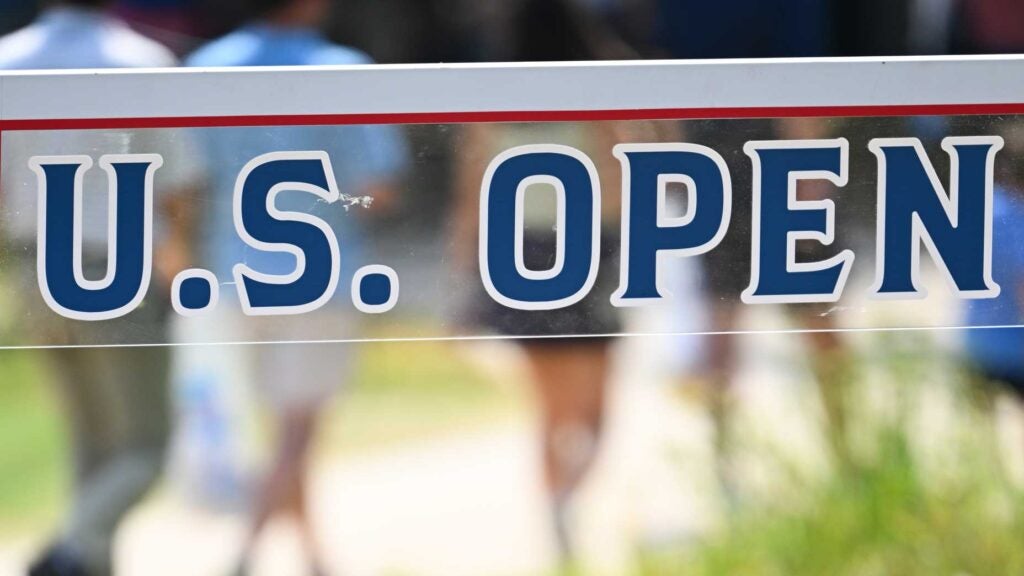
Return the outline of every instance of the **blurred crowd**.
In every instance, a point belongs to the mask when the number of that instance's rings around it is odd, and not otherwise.
[[[45,4],[8,0],[0,6],[0,69],[303,65],[389,63],[799,57],[1024,52],[1024,4],[1011,0],[398,0],[57,0]],[[985,128],[1007,136],[1009,154],[1023,152],[1019,128],[990,120],[895,120],[869,126],[825,120],[738,121],[467,125],[448,130],[427,127],[363,126],[212,130],[127,144],[115,134],[65,133],[60,144],[48,143],[48,153],[72,153],[81,148],[128,152],[147,144],[167,157],[159,194],[158,298],[164,298],[173,276],[198,260],[223,279],[238,261],[266,273],[287,273],[293,264],[279,254],[255,253],[232,237],[230,203],[212,200],[208,191],[229,189],[246,160],[277,149],[327,151],[344,190],[374,199],[377,208],[360,224],[334,222],[341,214],[288,197],[282,206],[316,212],[336,228],[349,255],[377,248],[369,230],[383,221],[395,231],[391,243],[410,242],[445,229],[445,265],[471,279],[476,233],[479,184],[490,158],[513,145],[544,142],[600,152],[619,142],[691,140],[711,144],[727,153],[736,191],[735,221],[750,222],[750,166],[741,145],[750,139],[847,137],[858,143],[872,136],[908,131],[926,138]],[[115,572],[112,544],[119,523],[161,477],[173,424],[170,405],[172,350],[70,348],[48,351],[73,428],[75,497],[61,527],[30,569],[31,576],[105,576]],[[608,305],[618,249],[617,164],[596,166],[610,201],[604,203],[602,267],[591,297],[562,311],[517,313],[471,293],[458,315],[492,333],[515,337],[529,367],[539,416],[542,466],[554,538],[567,566],[575,554],[568,515],[574,495],[601,448],[614,346],[626,320]],[[308,462],[324,406],[344,382],[352,361],[341,347],[324,344],[237,349],[229,353],[272,413],[276,447],[249,508],[250,533],[238,554],[237,574],[248,574],[254,547],[269,520],[283,515],[295,519],[310,574],[327,574],[319,540],[308,517]],[[730,457],[733,410],[729,390],[738,366],[736,337],[743,311],[738,298],[749,277],[750,229],[739,224],[693,274],[699,276],[709,336],[699,362],[721,457],[717,475],[728,494],[735,475]],[[825,437],[838,463],[850,461],[844,387],[859,371],[827,308],[798,305],[782,312],[807,333],[806,346],[826,417]],[[332,304],[311,316],[258,321],[216,316],[219,339],[238,341],[339,339],[338,327],[358,324],[346,307]],[[1024,263],[1013,223],[1023,220],[1021,175],[1010,169],[1000,174],[995,213],[1004,226],[995,238],[996,275],[1009,286],[1024,287]],[[1024,391],[1024,341],[1016,330],[970,335],[966,351],[981,375]],[[525,213],[524,259],[529,268],[545,268],[551,257],[550,205],[537,201]],[[166,307],[149,306],[123,320],[96,329],[170,342],[172,326]],[[1018,324],[1023,316],[1014,290],[1005,288],[1006,297],[967,310],[970,325]],[[5,239],[30,270],[35,230],[7,222]],[[33,199],[6,169],[1,194],[7,213]],[[103,235],[85,238],[84,269],[101,272],[106,264]],[[67,344],[89,343],[81,328],[55,322],[45,333]],[[798,258],[822,260],[834,252],[818,245],[799,249]],[[834,197],[832,188],[814,183],[799,191],[807,198]],[[853,218],[849,230],[870,224]]]
[[[614,30],[636,57],[718,58],[729,57],[848,56],[966,53],[1011,53],[1020,49],[1023,34],[1017,25],[1022,7],[1011,0],[983,0],[979,2],[959,0],[798,0],[794,2],[757,2],[746,0],[715,4],[692,0],[578,0],[579,8]],[[361,49],[382,63],[497,61],[509,59],[509,17],[517,1],[475,2],[467,0],[336,0],[320,26],[329,39]],[[109,9],[129,21],[134,28],[164,44],[182,57],[205,42],[235,29],[253,16],[253,5],[245,0],[202,2],[195,0],[118,0]],[[40,0],[6,0],[0,4],[0,31],[10,32],[29,23],[48,3]],[[615,57],[623,55],[604,54],[597,57]]]

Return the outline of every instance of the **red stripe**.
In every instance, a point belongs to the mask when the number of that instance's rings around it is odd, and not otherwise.
[[[867,117],[1024,114],[1024,103],[974,104],[766,107],[603,110],[457,112],[305,115],[202,116],[184,117],[0,120],[0,130],[122,129],[139,128],[174,128],[380,124],[453,124],[499,122],[533,122],[701,119],[812,117]]]

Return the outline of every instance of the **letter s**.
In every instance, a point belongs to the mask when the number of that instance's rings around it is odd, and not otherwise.
[[[286,275],[272,275],[260,273],[243,264],[237,264],[233,270],[239,296],[244,312],[252,316],[302,314],[320,308],[334,295],[339,279],[340,254],[336,235],[324,220],[306,213],[279,210],[275,205],[276,194],[286,191],[307,192],[331,204],[341,198],[327,152],[278,152],[259,156],[248,163],[237,178],[234,196],[234,219],[237,232],[247,245],[264,251],[288,253],[296,258],[296,270]]]

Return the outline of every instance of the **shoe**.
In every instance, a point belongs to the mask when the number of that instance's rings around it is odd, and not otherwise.
[[[48,551],[29,568],[28,576],[93,576],[86,568],[83,563],[72,554],[63,549],[55,547]]]

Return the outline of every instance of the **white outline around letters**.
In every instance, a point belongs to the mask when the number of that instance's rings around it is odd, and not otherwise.
[[[525,278],[532,280],[548,280],[556,277],[563,271],[565,258],[566,194],[563,183],[557,178],[545,175],[527,177],[519,185],[516,192],[514,256],[517,272]],[[552,268],[545,270],[530,270],[525,263],[524,248],[526,194],[529,187],[537,184],[546,184],[554,187],[556,196],[556,259]]]
[[[351,289],[351,296],[354,306],[361,312],[368,314],[380,314],[388,312],[394,308],[399,299],[400,285],[396,271],[391,267],[383,265],[368,265],[359,269],[353,277]],[[361,297],[360,286],[363,279],[370,274],[379,274],[388,277],[392,286],[388,301],[379,305],[366,304]]]
[[[172,283],[171,292],[172,308],[180,315],[186,317],[197,317],[216,307],[219,301],[219,282],[216,276],[209,270],[194,268],[185,270],[176,275]],[[207,280],[211,290],[210,300],[205,306],[195,309],[188,308],[182,305],[180,294],[181,285],[187,280],[198,278]]]
[[[37,280],[43,299],[52,310],[66,318],[85,321],[102,321],[122,317],[137,308],[148,292],[152,274],[153,226],[153,196],[155,171],[163,165],[163,157],[158,154],[112,154],[100,156],[99,165],[107,174],[108,184],[108,196],[107,249],[108,253],[107,272],[103,279],[95,281],[85,279],[82,263],[83,241],[83,212],[84,176],[93,166],[92,157],[82,155],[33,156],[28,162],[29,168],[37,175],[38,185],[37,238]],[[73,193],[73,229],[72,266],[75,280],[83,290],[101,290],[111,286],[116,275],[117,219],[117,197],[118,183],[114,165],[120,163],[148,163],[144,184],[144,223],[143,268],[140,286],[130,302],[116,309],[99,312],[82,312],[65,308],[57,302],[50,291],[46,271],[46,249],[47,179],[43,166],[48,165],[77,165]]]
[[[620,285],[611,297],[611,304],[617,307],[635,307],[647,305],[672,296],[663,273],[662,259],[668,257],[685,257],[703,254],[715,248],[722,240],[728,231],[732,214],[732,182],[728,166],[718,152],[706,146],[689,143],[630,143],[616,145],[613,149],[613,154],[620,162],[622,169],[622,198],[621,202],[622,220],[620,271]],[[713,238],[700,246],[690,248],[658,250],[656,257],[656,287],[659,298],[622,298],[628,289],[629,269],[631,182],[631,169],[628,154],[645,152],[683,152],[699,154],[709,158],[718,166],[723,186],[723,214],[718,230]],[[659,228],[664,223],[671,223],[680,226],[688,224],[696,218],[696,206],[699,193],[691,176],[677,174],[661,174],[658,178],[658,201],[656,224]],[[662,213],[665,208],[668,183],[686,183],[690,201],[686,216],[671,219]]]
[[[481,187],[479,233],[479,264],[482,281],[487,292],[495,301],[509,308],[531,311],[553,310],[570,306],[582,300],[590,291],[596,281],[600,261],[601,231],[601,193],[599,176],[595,165],[587,155],[575,148],[562,145],[542,144],[515,147],[505,151],[494,158],[486,170]],[[525,302],[509,298],[500,293],[492,281],[487,260],[489,200],[492,181],[495,172],[502,164],[513,158],[534,153],[548,153],[569,156],[580,162],[586,169],[590,177],[592,201],[592,246],[590,267],[587,279],[583,286],[572,295],[555,301],[535,302]],[[563,254],[562,266],[564,266],[564,243],[566,231],[563,224],[560,228],[558,251]],[[523,184],[535,176],[524,179],[517,189],[517,204],[523,190]],[[522,224],[516,217],[517,241],[521,239]],[[535,274],[546,275],[551,271],[531,272]],[[537,279],[537,276],[523,275],[528,279]],[[556,262],[556,269],[562,270]],[[564,223],[565,215],[560,218]],[[521,245],[518,249],[521,255]]]
[[[660,174],[658,178],[658,192],[657,225],[664,228],[685,226],[693,222],[697,214],[697,203],[696,184],[691,176],[675,174]],[[670,184],[679,184],[684,186],[687,196],[686,211],[683,215],[674,217],[668,216],[668,188]]]
[[[825,180],[840,188],[845,187],[848,181],[849,143],[844,137],[835,139],[750,141],[744,145],[744,151],[751,159],[753,166],[752,196],[751,283],[741,295],[741,300],[747,304],[790,303],[829,303],[838,301],[842,295],[855,259],[854,251],[847,249],[824,261],[804,263],[796,262],[796,245],[798,240],[814,240],[828,247],[835,241],[835,205],[832,199],[812,200],[801,200],[797,198],[799,180]],[[796,274],[826,270],[837,265],[843,266],[832,294],[771,295],[761,296],[755,294],[760,281],[760,261],[762,174],[761,160],[758,151],[775,149],[840,149],[840,174],[824,170],[790,171],[788,175],[787,198],[787,210],[792,211],[824,210],[826,214],[826,233],[803,230],[794,230],[787,233],[786,272]]]
[[[870,298],[880,300],[905,300],[927,298],[927,292],[919,282],[921,242],[925,245],[952,292],[961,299],[982,299],[998,297],[1002,288],[992,279],[993,197],[995,156],[1005,145],[1001,136],[980,136],[954,137],[943,138],[941,146],[950,156],[950,188],[947,194],[919,138],[877,138],[870,141],[867,148],[876,156],[878,163],[876,222],[876,277],[870,292]],[[956,284],[945,262],[916,211],[912,214],[911,249],[911,281],[915,291],[911,292],[879,293],[884,282],[885,262],[885,229],[887,181],[887,163],[884,151],[886,147],[913,147],[923,167],[949,221],[954,228],[958,227],[959,213],[959,153],[955,150],[958,145],[990,145],[986,159],[984,252],[983,273],[987,290],[961,291]]]
[[[265,153],[249,161],[242,170],[236,180],[233,203],[234,224],[239,237],[249,246],[267,252],[281,252],[293,255],[296,259],[296,269],[288,275],[271,275],[258,272],[243,263],[236,264],[232,270],[238,294],[244,313],[250,316],[298,315],[317,310],[329,301],[336,291],[340,272],[340,251],[335,233],[324,220],[307,213],[278,210],[275,205],[276,196],[283,191],[304,192],[314,194],[330,204],[339,200],[341,196],[328,154],[323,151]],[[281,285],[291,284],[303,276],[306,266],[305,253],[295,245],[284,243],[266,243],[255,239],[245,229],[241,214],[242,196],[247,178],[255,169],[267,163],[283,160],[320,160],[329,189],[324,189],[310,184],[294,182],[281,182],[272,187],[266,199],[266,211],[275,220],[306,223],[318,228],[327,238],[331,250],[332,268],[328,287],[315,301],[298,306],[252,307],[244,283],[245,278],[268,284]]]

